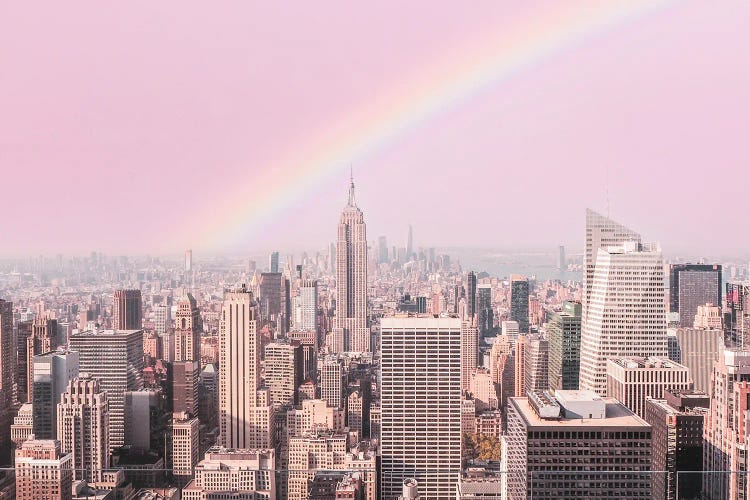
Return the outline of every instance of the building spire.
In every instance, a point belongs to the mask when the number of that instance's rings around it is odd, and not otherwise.
[[[346,206],[355,207],[356,205],[355,195],[354,188],[355,188],[353,178],[353,170],[350,164],[350,185],[349,192],[348,205]]]

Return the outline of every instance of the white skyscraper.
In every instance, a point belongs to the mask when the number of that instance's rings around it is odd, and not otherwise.
[[[300,323],[294,326],[297,330],[308,331],[317,331],[317,309],[318,297],[317,280],[303,280],[300,287],[298,304],[300,309]]]
[[[586,233],[584,249],[583,264],[584,269],[583,278],[584,289],[583,296],[583,317],[585,321],[588,299],[590,294],[595,270],[597,254],[599,249],[605,249],[610,246],[617,246],[627,241],[641,242],[640,234],[592,210],[586,209]]]
[[[367,320],[367,250],[366,227],[362,211],[356,206],[353,178],[350,185],[348,202],[341,214],[338,230],[336,265],[336,276],[337,298],[333,337],[335,345],[330,346],[333,352],[345,351],[370,352],[370,333]]]
[[[587,315],[582,326],[581,349],[580,388],[594,391],[602,396],[606,396],[607,382],[607,359],[618,357],[667,357],[666,310],[662,253],[657,245],[643,245],[637,242],[627,242],[619,246],[613,246],[598,250],[593,278],[588,284],[590,291]]]
[[[220,359],[219,388],[220,410],[220,443],[227,448],[267,448],[271,446],[272,409],[266,392],[260,393],[260,347],[258,327],[259,308],[250,291],[243,285],[238,291],[225,291],[220,324]]]
[[[383,500],[393,500],[401,494],[404,478],[415,478],[419,483],[419,493],[422,500],[454,498],[461,464],[461,320],[456,318],[409,317],[405,318],[384,318],[381,323],[382,346],[381,425],[381,491]]]

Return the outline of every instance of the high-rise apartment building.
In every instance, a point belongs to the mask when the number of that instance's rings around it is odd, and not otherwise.
[[[142,327],[142,322],[143,312],[141,291],[136,289],[130,289],[128,290],[116,290],[114,293],[112,318],[113,316],[112,326],[113,330],[140,330]]]
[[[57,439],[57,406],[60,402],[62,395],[68,387],[69,382],[79,375],[79,353],[74,351],[67,351],[61,350],[36,356],[32,359],[33,371],[33,432],[37,439]]]
[[[401,492],[404,478],[416,478],[419,482],[419,489],[422,500],[454,497],[461,464],[461,320],[456,318],[413,317],[403,318],[384,318],[381,322],[381,430],[381,495],[386,500],[395,499]]]
[[[461,327],[461,386],[463,391],[470,391],[470,379],[472,371],[478,366],[478,337],[479,333],[477,328],[470,319],[462,322]]]
[[[287,413],[287,432],[289,437],[296,436],[300,436],[317,428],[323,428],[339,432],[343,432],[345,427],[345,410],[330,406],[323,399],[307,399],[302,402],[299,408],[289,410]]]
[[[715,364],[712,376],[710,410],[706,416],[704,426],[703,470],[707,472],[703,476],[703,494],[705,498],[718,499],[747,499],[749,484],[747,471],[750,445],[750,436],[748,432],[748,422],[750,422],[750,351],[727,349]]]
[[[303,355],[301,343],[293,342],[289,343],[273,342],[266,345],[264,350],[265,356],[265,382],[268,388],[272,403],[276,405],[293,405],[296,401],[297,389],[303,381]]]
[[[670,312],[679,314],[679,326],[684,327],[692,327],[698,306],[710,304],[714,306],[721,306],[722,278],[722,266],[715,264],[671,264],[669,278],[670,286]]]
[[[110,467],[109,432],[109,409],[107,395],[101,389],[99,381],[86,374],[68,382],[67,390],[63,393],[61,401],[57,406],[57,436],[63,453],[71,453],[74,471],[74,478],[78,480],[83,479],[90,483],[102,481],[102,472]]]
[[[70,336],[70,350],[79,352],[79,371],[99,380],[101,390],[106,392],[109,404],[109,439],[110,451],[123,446],[125,442],[125,392],[143,389],[143,330],[105,330],[103,331],[83,331]]]
[[[634,242],[628,242],[621,246],[598,250],[596,268],[592,281],[587,315],[583,321],[581,341],[581,363],[579,384],[581,389],[592,390],[601,395],[606,394],[606,359],[618,357],[667,357],[666,312],[665,307],[664,270],[661,252],[657,245],[647,246]]]
[[[175,361],[200,361],[201,353],[201,343],[202,321],[196,300],[189,292],[179,299],[175,316],[175,325],[174,329],[175,343]]]
[[[557,391],[552,395],[548,392],[533,392],[527,397],[509,399],[507,432],[503,435],[502,444],[507,473],[503,479],[505,491],[503,498],[521,499],[532,498],[649,498],[651,493],[651,426],[614,399],[603,399],[590,391]]]
[[[562,311],[554,313],[547,326],[547,337],[549,344],[549,389],[577,390],[579,382],[582,305],[575,302],[564,302]]]
[[[59,343],[57,334],[58,324],[56,320],[48,318],[44,315],[36,318],[32,321],[30,334],[26,339],[26,345],[24,349],[25,357],[23,363],[27,369],[23,378],[26,382],[26,386],[22,389],[27,401],[33,401],[33,358],[38,355],[51,352],[57,349]],[[38,436],[39,439],[51,439],[51,437]],[[19,364],[20,362],[20,351],[19,353]]]
[[[529,333],[529,283],[527,279],[518,275],[512,275],[510,279],[510,290],[511,294],[510,301],[510,316],[512,321],[516,321],[519,326],[520,333]]]
[[[225,292],[221,315],[219,340],[220,344],[219,397],[221,444],[228,448],[269,448],[272,444],[272,407],[265,391],[260,391],[260,343],[258,327],[259,319],[259,308],[250,291],[244,285],[238,290]]]
[[[726,284],[726,294],[725,298],[726,310],[724,323],[724,327],[727,333],[727,340],[730,344],[730,347],[742,348],[748,350],[750,349],[750,281],[746,282],[733,281]]]
[[[688,391],[665,390],[663,399],[647,399],[646,406],[645,419],[652,427],[652,452],[653,486],[652,498],[660,500],[677,500],[677,486],[679,473],[679,498],[699,498],[702,487],[703,436],[704,420],[710,404],[708,395],[702,392]]]
[[[607,397],[617,399],[641,418],[645,417],[646,402],[648,398],[662,399],[666,389],[681,390],[691,390],[693,385],[688,368],[665,358],[616,357],[607,360]]]
[[[13,457],[16,451],[20,449],[22,444],[33,434],[33,405],[30,403],[21,404],[10,428]]]
[[[72,500],[73,463],[71,454],[62,452],[58,441],[37,439],[33,436],[27,440],[17,452],[15,462],[16,500]]]
[[[171,327],[171,308],[166,304],[158,304],[153,307],[153,314],[154,330],[157,335],[164,336]]]
[[[277,498],[275,453],[273,449],[230,449],[215,447],[208,450],[204,457],[194,469],[194,478],[182,492],[182,500],[205,500],[221,498],[227,498],[229,494],[234,498],[250,498],[256,500],[273,500]]]
[[[341,214],[338,226],[338,235],[336,251],[336,311],[334,321],[334,338],[343,340],[345,351],[370,352],[370,332],[368,324],[367,283],[367,249],[366,228],[363,213],[356,204],[353,179],[350,185],[348,202]],[[334,351],[338,351],[342,345],[334,346]]]

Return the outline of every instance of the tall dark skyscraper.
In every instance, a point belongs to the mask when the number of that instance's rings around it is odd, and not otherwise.
[[[279,252],[275,251],[276,252],[271,252],[269,256],[269,272],[272,273],[278,273],[279,271]]]
[[[260,301],[261,316],[265,319],[276,318],[282,313],[282,274],[277,272],[272,273],[262,273],[260,281]]]
[[[141,291],[136,289],[129,290],[117,290],[114,292],[113,311],[113,330],[137,330],[142,328],[142,300]]]
[[[670,312],[679,313],[679,323],[681,327],[692,327],[698,306],[709,304],[721,307],[722,265],[686,264],[672,264],[670,268]]]
[[[466,291],[467,307],[467,314],[469,318],[473,317],[476,313],[476,299],[477,281],[476,274],[472,271],[470,271],[467,276],[467,287]]]
[[[387,263],[390,261],[388,251],[387,240],[385,236],[380,236],[378,239],[378,261],[381,263]]]
[[[551,389],[577,390],[579,386],[580,354],[581,344],[581,329],[582,307],[580,303],[574,302],[565,302],[562,311],[553,315],[548,325],[547,332],[549,343],[549,385]]]
[[[482,338],[492,335],[494,323],[494,315],[492,303],[492,290],[491,285],[487,284],[478,285],[477,292],[477,301],[476,305],[477,309],[477,324],[480,337]]]
[[[511,320],[517,322],[519,326],[519,332],[522,334],[528,333],[529,329],[529,283],[527,279],[521,276],[515,275],[511,277]]]
[[[724,327],[730,341],[736,346],[741,347],[750,348],[750,284],[746,282],[731,282],[726,284],[726,301],[727,309],[724,320]]]
[[[10,438],[10,426],[12,422],[13,388],[15,381],[15,370],[16,342],[13,329],[13,309],[12,302],[0,299],[0,464],[9,463],[11,447]]]

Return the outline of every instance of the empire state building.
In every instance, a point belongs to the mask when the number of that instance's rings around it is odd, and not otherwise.
[[[336,279],[337,299],[331,350],[336,351],[370,352],[370,332],[367,319],[367,250],[366,227],[363,214],[356,204],[353,178],[350,183],[348,202],[341,214],[338,229],[336,256]]]

